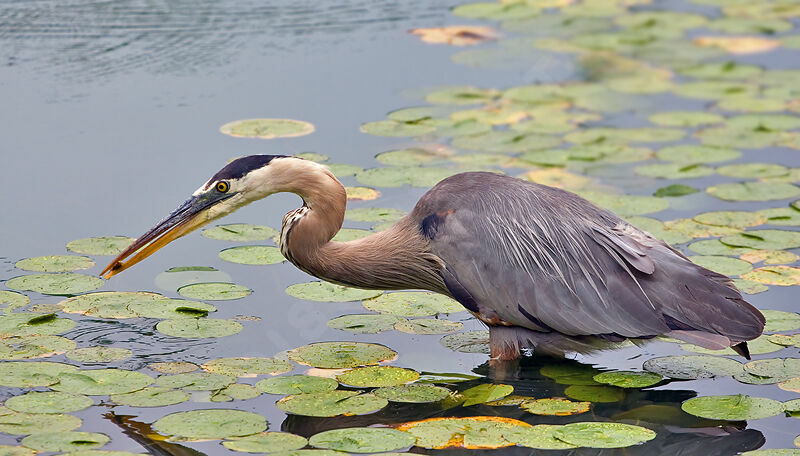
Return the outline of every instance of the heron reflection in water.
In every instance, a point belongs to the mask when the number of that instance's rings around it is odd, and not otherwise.
[[[276,193],[291,192],[303,198],[303,206],[285,215],[280,236],[281,253],[300,269],[323,280],[352,287],[387,290],[408,289],[428,290],[453,297],[489,327],[491,357],[500,360],[519,358],[522,348],[561,357],[567,352],[585,353],[614,347],[624,341],[642,342],[661,334],[710,349],[731,348],[749,359],[747,342],[761,335],[765,321],[761,313],[744,300],[729,278],[694,264],[673,248],[613,214],[568,191],[487,172],[466,172],[444,179],[422,197],[412,212],[384,231],[349,242],[330,241],[342,226],[347,199],[343,185],[324,165],[292,156],[254,155],[235,159],[215,174],[169,216],[139,238],[101,272],[108,278],[139,262],[173,240],[250,203]]]

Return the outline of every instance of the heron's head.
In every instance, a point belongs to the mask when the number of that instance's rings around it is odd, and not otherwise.
[[[291,166],[282,166],[286,161],[294,162],[302,159],[277,155],[253,155],[235,159],[215,174],[167,217],[141,236],[111,262],[100,274],[107,279],[143,260],[170,242],[230,213],[243,206],[274,193],[285,190],[285,181],[290,178],[286,170]],[[280,165],[275,165],[280,162],[285,162]]]

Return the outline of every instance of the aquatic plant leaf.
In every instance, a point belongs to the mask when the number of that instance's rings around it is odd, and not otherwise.
[[[791,379],[778,383],[777,386],[781,389],[787,391],[796,392],[800,392],[800,377],[795,378]]]
[[[110,400],[117,404],[135,407],[161,407],[181,403],[189,400],[190,396],[188,393],[167,387],[147,387],[140,390],[128,393],[116,394],[110,395]]]
[[[195,372],[188,373],[160,376],[155,380],[157,385],[168,388],[181,388],[187,391],[211,391],[220,389],[235,382],[236,378],[234,376],[207,372]]]
[[[298,435],[282,432],[263,432],[252,435],[223,441],[222,445],[231,450],[235,451],[253,453],[271,453],[294,450],[302,448],[308,444],[308,440],[304,437]]]
[[[252,399],[261,395],[261,391],[248,384],[238,383],[234,383],[219,390],[213,392],[210,398],[210,402],[227,402],[235,400],[247,400]]]
[[[494,40],[498,38],[498,34],[491,27],[485,26],[450,26],[430,28],[417,28],[409,30],[409,33],[420,36],[422,42],[437,44],[447,44],[455,46],[465,46],[479,44],[490,40]]]
[[[736,211],[715,211],[698,214],[692,219],[699,223],[716,226],[726,226],[742,230],[749,227],[760,225],[766,223],[768,219],[763,215],[756,212]]]
[[[24,270],[38,272],[67,272],[82,269],[87,269],[95,265],[94,261],[87,257],[74,255],[55,255],[51,256],[44,256],[28,258],[16,262],[14,267]]]
[[[657,433],[644,427],[627,424],[611,422],[579,422],[564,425],[552,433],[557,439],[576,446],[594,448],[621,448],[636,445],[654,439]]]
[[[444,147],[438,148],[415,148],[389,151],[380,153],[374,157],[380,163],[392,166],[415,166],[427,164],[435,164],[448,158],[455,154],[454,150]]]
[[[142,389],[150,385],[156,380],[152,377],[143,373],[119,369],[99,369],[95,370],[81,370],[77,372],[64,372],[59,375],[59,383],[50,385],[51,389],[70,393],[90,395],[104,395],[128,393]]]
[[[356,208],[347,210],[345,214],[345,219],[358,222],[377,222],[394,221],[398,220],[404,216],[405,212],[397,209],[389,208]]]
[[[668,229],[661,221],[653,218],[638,216],[626,217],[626,221],[632,225],[651,234],[656,238],[664,241],[672,245],[685,243],[691,240],[691,236],[682,232]]]
[[[759,37],[745,36],[702,36],[694,38],[694,43],[703,47],[719,47],[732,54],[750,54],[770,51],[780,46],[780,41],[776,40]]]
[[[30,335],[28,336],[11,336],[0,339],[0,359],[5,360],[14,360],[46,357],[63,353],[76,348],[76,343],[69,339],[63,337],[50,335]]]
[[[323,417],[329,417],[341,415],[355,415],[372,413],[385,407],[389,403],[386,399],[378,397],[372,394],[362,394],[358,391],[335,390],[331,391],[291,395],[279,400],[276,405],[285,412],[296,415]]]
[[[219,409],[204,409],[173,413],[157,420],[152,424],[153,429],[163,435],[195,439],[218,439],[236,436],[246,436],[266,430],[268,425],[264,417],[254,413],[237,410]]]
[[[675,141],[683,138],[686,134],[685,130],[670,128],[622,128],[600,127],[590,127],[566,135],[564,139],[569,142],[581,144],[623,144],[631,142],[666,142]]]
[[[783,381],[800,376],[800,359],[794,358],[774,358],[770,359],[762,359],[748,362],[744,366],[746,372],[759,377],[773,379],[772,383]]]
[[[742,80],[760,76],[764,71],[760,66],[745,64],[733,61],[726,62],[722,62],[700,63],[683,68],[678,69],[678,72],[683,75],[706,80]]]
[[[119,319],[140,317],[157,318],[176,318],[195,317],[199,315],[204,315],[217,310],[214,306],[201,302],[172,299],[155,293],[141,292],[96,292],[69,298],[59,303],[63,310],[68,313],[76,313],[94,317]]]
[[[286,395],[293,394],[301,394],[323,392],[336,390],[338,387],[338,382],[331,378],[306,375],[293,375],[291,376],[283,376],[268,378],[262,380],[256,383],[256,388],[268,394],[282,394]]]
[[[748,280],[738,279],[733,279],[733,283],[736,288],[741,292],[747,294],[757,294],[768,290],[768,287],[766,285],[756,282]]]
[[[718,273],[729,276],[744,275],[752,270],[752,264],[746,261],[734,258],[723,256],[707,256],[700,255],[687,257],[694,263],[705,268]],[[747,279],[751,280],[753,278],[745,277]]]
[[[402,385],[419,379],[419,373],[409,369],[387,366],[368,366],[352,369],[336,376],[337,380],[342,384],[354,387],[378,387]]]
[[[448,388],[426,384],[416,383],[403,385],[381,387],[373,391],[376,396],[384,398],[391,402],[414,403],[427,403],[439,401],[449,396],[451,392]]]
[[[106,363],[126,359],[133,356],[133,352],[128,349],[116,347],[98,346],[88,347],[72,350],[66,353],[66,357],[72,360],[84,363]]]
[[[15,336],[46,335],[60,334],[68,331],[72,329],[76,326],[76,322],[70,319],[64,318],[56,318],[55,313],[45,314],[36,314],[35,313],[16,313],[0,315],[0,337]]]
[[[81,418],[66,414],[36,414],[21,412],[15,412],[5,407],[0,407],[0,432],[13,435],[26,435],[44,432],[53,432],[70,431],[81,426],[82,422]]]
[[[380,192],[372,188],[355,186],[356,187],[347,186],[349,187],[345,187],[346,195],[348,200],[356,200],[360,201],[373,200],[378,198],[381,194]]]
[[[374,232],[367,230],[357,229],[343,228],[338,231],[332,240],[336,242],[347,242],[365,237],[374,234]]]
[[[647,371],[651,372],[671,378],[680,379],[696,379],[711,378],[719,376],[728,376],[743,372],[743,364],[732,359],[705,355],[686,355],[682,356],[668,356],[655,358],[648,360],[643,364],[643,368]]]
[[[319,342],[299,347],[289,351],[287,356],[293,361],[318,368],[351,368],[366,365],[371,365],[396,358],[396,352],[382,345],[356,342]]]
[[[644,214],[659,212],[669,207],[669,202],[661,198],[648,196],[628,195],[617,195],[592,191],[581,191],[577,194],[597,205],[612,211],[621,216],[639,215]]]
[[[44,452],[66,451],[92,449],[101,447],[111,440],[106,434],[82,432],[44,432],[31,435],[23,439],[21,444],[29,448]]]
[[[538,424],[531,427],[522,427],[503,433],[503,437],[519,446],[545,450],[560,450],[577,448],[577,446],[560,440],[554,437],[554,432],[562,427],[559,425]]]
[[[292,370],[292,365],[288,362],[280,359],[251,357],[236,357],[232,358],[221,358],[209,361],[201,366],[205,371],[209,372],[239,377],[254,377],[265,374],[276,375],[288,372]]]
[[[202,318],[184,318],[182,319],[163,320],[156,325],[156,330],[164,334],[175,337],[188,338],[214,338],[230,336],[239,332],[243,329],[242,325],[237,322],[230,320]]]
[[[784,176],[789,173],[789,169],[782,165],[767,163],[741,163],[737,164],[728,165],[717,168],[718,173],[726,176],[738,178],[768,178]]]
[[[50,362],[4,362],[0,364],[0,385],[8,387],[27,388],[42,386],[47,386],[58,382],[58,377],[61,373],[70,372],[78,372],[78,367],[67,364]]]
[[[393,292],[383,294],[377,297],[363,301],[363,306],[368,310],[400,316],[409,317],[416,317],[431,316],[443,313],[457,313],[465,310],[463,306],[451,298],[438,294],[430,292]]]
[[[677,197],[684,196],[690,194],[697,193],[699,190],[693,187],[681,184],[673,184],[668,186],[662,187],[656,190],[653,194],[653,196],[658,197]]]
[[[468,331],[449,334],[440,339],[440,344],[454,351],[465,353],[489,353],[489,331],[481,330],[476,331]]]
[[[28,305],[30,302],[30,298],[29,298],[23,294],[11,291],[5,290],[0,290],[0,306],[4,307],[3,311],[8,311]]]
[[[741,152],[733,149],[709,146],[684,144],[684,145],[667,146],[660,149],[656,152],[656,157],[662,160],[671,162],[691,164],[724,162],[737,159],[741,156]]]
[[[592,403],[583,401],[577,402],[562,398],[542,398],[523,402],[520,406],[528,412],[537,415],[543,415],[566,416],[588,412]]]
[[[13,411],[37,414],[56,414],[67,413],[85,409],[95,403],[92,399],[84,395],[59,392],[48,391],[46,392],[28,392],[27,394],[11,397],[7,399],[4,405]]]
[[[537,134],[505,130],[493,130],[488,132],[476,135],[468,136],[459,136],[452,141],[453,146],[461,149],[474,150],[497,153],[514,153],[553,148],[562,143],[562,139],[556,136],[541,135]]]
[[[345,428],[326,431],[316,434],[309,438],[308,443],[314,447],[334,450],[355,453],[366,453],[383,452],[402,449],[414,445],[416,440],[415,436],[409,433],[389,428]]]
[[[774,144],[782,139],[784,133],[780,132],[773,132],[761,130],[752,130],[724,127],[710,128],[700,131],[696,135],[704,145],[720,147],[732,147],[752,149],[758,149],[767,147]]]
[[[11,289],[19,291],[33,291],[44,294],[53,295],[70,295],[88,292],[94,290],[103,286],[105,282],[101,279],[96,277],[86,275],[66,272],[68,273],[49,273],[33,274],[15,277],[6,281],[6,286]]]
[[[360,167],[355,165],[348,164],[332,163],[326,163],[326,167],[337,177],[340,178],[354,175],[363,170],[364,169]]]
[[[688,249],[696,253],[704,255],[717,255],[738,256],[752,251],[755,249],[748,247],[737,247],[724,244],[717,239],[708,239],[694,242],[688,245]]]
[[[694,127],[702,125],[715,124],[721,123],[726,119],[722,116],[708,112],[698,111],[671,111],[658,113],[650,116],[649,120],[657,125],[675,127]]]
[[[781,265],[776,266],[767,266],[755,269],[751,272],[741,275],[744,279],[765,284],[772,285],[787,286],[800,285],[800,268]]]
[[[748,112],[775,112],[785,110],[787,104],[785,100],[770,98],[758,98],[754,96],[745,95],[740,97],[731,97],[720,100],[717,104],[718,108],[729,111]]]
[[[411,166],[398,166],[394,167],[384,167],[367,169],[357,173],[356,178],[361,184],[385,188],[400,187],[404,185],[408,185],[416,187],[429,187],[448,177],[469,170],[461,168],[423,167]],[[352,215],[349,210],[345,217],[353,221]],[[356,211],[363,210],[368,208],[353,209]]]
[[[537,16],[541,13],[538,8],[522,3],[479,2],[477,3],[469,3],[458,6],[452,10],[452,13],[458,16],[477,19],[501,20],[524,19]]]
[[[495,401],[507,396],[511,394],[514,390],[513,386],[502,384],[494,384],[484,383],[462,391],[459,394],[459,398],[463,400],[461,405],[464,407]]]
[[[169,374],[186,373],[196,371],[200,367],[193,363],[180,361],[176,361],[174,362],[157,362],[148,364],[148,367],[153,370],[160,373]]]
[[[790,335],[774,334],[767,337],[768,341],[774,344],[782,346],[793,346],[800,347],[800,335],[796,334],[794,335]]]
[[[242,286],[231,283],[213,282],[207,283],[199,283],[187,285],[178,289],[178,293],[190,299],[212,300],[231,300],[240,299],[251,294],[252,290]]]
[[[118,255],[133,242],[135,238],[120,236],[107,236],[103,237],[96,237],[80,239],[72,241],[66,244],[66,248],[73,252],[88,255]]]
[[[708,22],[705,27],[711,30],[731,34],[760,34],[773,35],[778,33],[787,31],[793,28],[793,23],[780,19],[737,17],[721,17]]]
[[[757,211],[756,214],[765,217],[767,224],[785,226],[796,226],[800,225],[800,211],[790,208],[771,208]]]
[[[666,163],[658,163],[656,164],[643,165],[635,168],[635,172],[640,175],[656,178],[671,179],[683,179],[704,177],[714,173],[714,169],[700,164]]]
[[[488,449],[512,446],[514,442],[504,437],[522,428],[527,428],[531,426],[522,421],[509,418],[490,416],[475,416],[460,418],[432,418],[424,420],[405,423],[395,426],[398,430],[411,433],[417,438],[416,447],[439,449],[448,448]]]
[[[795,197],[800,195],[800,187],[789,183],[775,182],[758,182],[727,183],[709,187],[705,190],[711,195],[724,200],[733,201],[765,201],[786,199]]]
[[[277,264],[286,261],[279,248],[271,246],[253,245],[242,246],[234,247],[222,250],[219,254],[220,259],[234,263],[252,265],[264,265]]]
[[[235,241],[240,241],[244,242],[251,241],[259,241],[271,239],[278,235],[278,231],[268,226],[243,223],[218,225],[212,228],[202,230],[201,234],[205,237],[218,240]]]
[[[766,319],[766,324],[764,328],[765,333],[781,332],[792,331],[800,329],[800,314],[793,312],[787,312],[775,310],[761,310]]]
[[[750,354],[755,355],[770,353],[782,349],[781,346],[771,342],[765,334],[753,340],[747,341]],[[727,348],[720,350],[712,350],[690,344],[681,344],[681,348],[685,350],[697,353],[724,356],[739,356],[733,349]]]
[[[5,456],[34,456],[37,452],[34,450],[20,446],[0,445],[0,455]]]
[[[378,314],[357,314],[353,315],[346,315],[335,318],[327,322],[327,326],[332,328],[346,331],[358,334],[376,334],[381,332],[393,330],[396,323],[405,321],[404,319],[392,315]]]
[[[742,395],[721,395],[719,396],[705,396],[693,398],[686,401],[681,405],[681,409],[687,413],[704,418],[722,420],[729,420],[733,421],[759,419],[777,415],[783,411],[783,404],[772,399]]]
[[[297,284],[287,287],[286,292],[289,295],[299,299],[303,299],[312,301],[331,302],[347,302],[367,299],[381,295],[384,292],[377,290],[365,290],[352,288],[321,281],[310,282]]]
[[[410,320],[403,320],[398,322],[394,325],[394,329],[403,332],[411,334],[445,334],[457,331],[463,329],[463,323],[440,319],[414,319]]]
[[[400,137],[411,136],[419,136],[434,132],[436,127],[427,123],[407,122],[399,122],[392,120],[384,120],[365,123],[361,125],[360,132],[378,136]]]
[[[593,379],[597,382],[623,388],[643,388],[655,385],[662,381],[662,376],[658,374],[650,372],[620,371],[613,371],[611,372],[606,372],[595,375]]]
[[[256,119],[247,119],[235,121],[227,123],[220,127],[220,132],[224,134],[236,137],[271,139],[281,137],[296,137],[310,134],[315,131],[315,127],[310,123],[302,121],[290,119],[281,119],[260,118]]]
[[[800,233],[792,231],[767,229],[755,230],[724,237],[720,239],[721,243],[734,247],[745,247],[753,249],[766,250],[775,250],[792,249],[800,247]]]

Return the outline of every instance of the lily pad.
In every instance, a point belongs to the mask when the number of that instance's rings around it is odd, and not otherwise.
[[[234,383],[212,393],[210,400],[213,402],[227,402],[235,400],[247,400],[252,399],[261,395],[261,392],[252,385],[241,383]]]
[[[88,292],[101,287],[105,283],[102,279],[95,277],[81,274],[71,273],[43,273],[20,276],[10,279],[6,283],[6,287],[20,291],[32,291],[44,294],[53,295],[71,295]]]
[[[571,385],[564,390],[565,395],[571,399],[596,403],[606,403],[619,402],[625,398],[625,391],[616,387],[604,385]]]
[[[293,375],[291,376],[282,376],[264,379],[256,383],[256,388],[268,394],[302,394],[332,391],[338,389],[338,382],[331,378],[321,377],[306,375]]]
[[[757,294],[768,290],[767,286],[757,282],[747,280],[739,279],[734,279],[733,282],[734,286],[741,292],[747,294]]]
[[[621,216],[639,215],[658,212],[668,208],[670,203],[662,198],[648,196],[628,195],[617,195],[591,191],[582,191],[577,194],[599,206],[612,211]]]
[[[579,422],[577,423],[569,423],[554,431],[554,435],[557,439],[576,446],[594,448],[619,448],[637,445],[655,438],[657,433],[649,429],[639,426],[621,423],[607,422]]]
[[[344,428],[322,432],[313,436],[309,440],[309,444],[314,447],[354,453],[367,453],[391,451],[413,446],[416,440],[415,436],[409,433],[387,428]]]
[[[335,390],[331,391],[293,395],[288,396],[278,401],[276,405],[287,413],[297,415],[321,417],[331,417],[341,415],[354,415],[372,413],[385,407],[389,403],[386,399],[370,394],[362,394],[358,391]]]
[[[368,299],[363,302],[364,307],[369,310],[401,316],[414,317],[430,316],[442,313],[453,313],[460,312],[465,310],[461,304],[451,298],[439,294],[428,292],[393,292],[384,294],[373,299]]]
[[[59,303],[65,312],[81,314],[94,317],[119,319],[140,317],[157,318],[182,318],[203,316],[216,310],[214,306],[201,302],[172,299],[155,293],[139,292],[97,292],[69,298]]]
[[[656,153],[657,158],[666,161],[691,164],[704,163],[714,163],[735,160],[741,156],[741,152],[733,149],[709,146],[684,144],[682,145],[669,146],[659,149]]]
[[[768,250],[775,250],[792,249],[800,247],[800,232],[780,230],[765,229],[763,230],[755,230],[724,237],[720,239],[721,243],[734,247],[745,247],[753,249]]]
[[[336,376],[337,380],[341,383],[349,386],[358,387],[380,387],[402,385],[419,379],[419,373],[409,369],[387,366],[369,366],[352,369]]]
[[[186,373],[198,370],[200,368],[196,364],[188,362],[177,361],[175,362],[160,362],[148,364],[148,367],[154,371],[166,374]]]
[[[379,388],[373,391],[375,395],[386,399],[391,402],[414,403],[427,403],[439,401],[449,396],[451,392],[448,388],[425,384],[416,383],[403,385],[390,386]]]
[[[258,119],[247,119],[230,122],[220,127],[220,132],[227,135],[238,137],[269,139],[280,137],[294,137],[306,135],[313,133],[315,129],[313,125],[307,122],[290,119],[280,119],[260,118]]]
[[[514,445],[514,442],[504,437],[524,428],[531,427],[527,423],[509,418],[489,416],[476,416],[461,418],[436,418],[400,424],[396,429],[410,433],[417,437],[416,447],[439,449],[455,447],[460,447],[468,449],[483,449],[500,448]]]
[[[511,394],[514,390],[513,386],[504,384],[498,384],[482,383],[482,384],[472,387],[459,393],[459,397],[463,402],[460,404],[465,407],[499,400]]]
[[[349,368],[377,364],[383,361],[392,360],[397,356],[396,352],[382,345],[354,342],[319,342],[299,347],[288,352],[289,358],[296,362],[318,368]]]
[[[689,399],[681,405],[682,410],[690,414],[704,418],[722,420],[729,420],[734,421],[759,419],[777,415],[783,411],[783,404],[772,399],[742,395],[724,395],[720,396],[706,396]]]
[[[764,209],[758,211],[755,213],[766,218],[766,222],[765,223],[773,225],[790,226],[796,226],[800,225],[800,211],[790,208],[773,208],[769,209]]]
[[[612,372],[605,372],[594,376],[593,379],[598,382],[624,388],[643,388],[655,385],[662,381],[661,375],[650,372],[618,371]]]
[[[214,338],[230,336],[239,332],[243,329],[242,325],[237,322],[231,320],[200,318],[184,318],[182,319],[163,320],[156,325],[156,330],[164,334],[175,337],[188,338]]]
[[[498,153],[516,153],[543,149],[547,149],[555,147],[562,143],[561,138],[554,136],[542,135],[505,130],[492,130],[492,131],[477,135],[469,136],[462,136],[455,138],[452,142],[453,146],[461,149],[474,150]]]
[[[5,360],[15,360],[45,357],[63,353],[76,348],[76,343],[69,339],[63,337],[50,335],[31,335],[29,336],[15,336],[0,338],[0,359]]]
[[[271,239],[278,235],[278,231],[268,226],[242,223],[219,225],[212,228],[202,230],[201,234],[205,237],[218,240],[235,241],[240,241],[244,242],[253,241],[259,241]]]
[[[790,335],[774,334],[769,336],[768,337],[768,341],[774,344],[787,347],[791,346],[800,347],[800,334]]]
[[[0,305],[5,307],[3,310],[7,311],[26,306],[30,303],[30,298],[20,293],[4,290],[0,290]]]
[[[743,371],[743,364],[732,359],[705,355],[686,355],[684,356],[670,356],[654,358],[649,360],[644,363],[643,368],[647,371],[651,372],[671,378],[680,379],[696,379],[711,378],[719,376],[728,376],[737,374]]]
[[[679,129],[663,128],[621,128],[599,127],[592,127],[583,129],[566,135],[564,139],[572,143],[585,144],[625,144],[631,142],[635,143],[644,142],[668,142],[680,140],[686,135],[685,131]]]
[[[5,456],[34,456],[37,452],[34,450],[20,446],[0,445],[0,455]]]
[[[265,374],[276,375],[288,372],[292,370],[292,365],[288,362],[280,359],[268,358],[246,357],[237,357],[233,358],[221,358],[209,361],[200,367],[209,372],[228,375],[236,377],[254,377]]]
[[[267,421],[260,415],[253,413],[239,410],[217,409],[206,409],[174,413],[161,418],[152,424],[153,429],[164,435],[194,439],[217,439],[235,436],[246,436],[267,430]]]
[[[66,353],[67,358],[84,363],[105,363],[127,359],[133,355],[132,351],[128,349],[116,347],[96,346],[72,350]]]
[[[222,445],[231,450],[235,451],[253,453],[271,453],[295,450],[305,447],[309,441],[304,437],[293,434],[282,432],[261,432],[261,433],[239,438],[223,441]]]
[[[234,247],[222,250],[218,255],[222,260],[234,263],[252,265],[267,265],[280,263],[286,261],[279,248],[271,246],[253,245],[242,246]]]
[[[435,164],[455,154],[455,152],[448,148],[415,148],[411,149],[394,150],[380,153],[375,158],[378,162],[392,166],[414,166],[426,164]]]
[[[386,167],[366,169],[361,172],[357,173],[356,178],[361,184],[379,187],[400,187],[404,185],[408,185],[416,187],[429,187],[448,177],[467,170],[460,168],[430,167],[398,166],[393,167]],[[348,212],[345,218],[352,219],[352,215]],[[360,208],[354,210],[361,210],[369,208]]]
[[[3,406],[0,410],[0,432],[15,435],[25,435],[34,434],[42,432],[55,432],[70,431],[81,426],[83,420],[72,415],[64,414],[36,414],[21,412],[15,412]]]
[[[332,239],[332,241],[339,242],[347,242],[369,236],[375,233],[368,230],[356,229],[344,228],[340,229]]]
[[[217,373],[201,372],[188,373],[160,376],[156,379],[156,383],[160,386],[168,388],[181,388],[187,391],[211,391],[220,389],[235,382],[236,378],[232,376]]]
[[[576,364],[552,364],[543,366],[540,370],[540,374],[546,377],[552,378],[557,384],[570,385],[600,385],[592,378],[600,372],[591,366]]]
[[[64,451],[82,450],[102,447],[111,439],[107,436],[99,433],[77,432],[45,432],[31,435],[23,439],[21,444],[25,446],[36,450],[45,452]]]
[[[356,208],[347,210],[345,214],[345,219],[358,222],[376,222],[395,221],[401,219],[405,214],[405,212],[397,209],[389,208]]]
[[[545,415],[566,416],[588,412],[592,404],[589,402],[576,402],[561,398],[545,398],[530,401],[526,401],[521,404],[522,408],[530,413],[537,415]]]
[[[711,195],[724,200],[733,201],[761,201],[778,200],[792,198],[800,195],[800,187],[789,183],[777,182],[763,182],[757,181],[754,182],[727,183],[709,187],[705,190]]]
[[[640,175],[656,178],[673,179],[683,179],[704,177],[714,173],[713,168],[698,164],[668,163],[662,164],[654,164],[639,166],[635,168],[635,172]]]
[[[734,258],[723,256],[690,256],[689,258],[693,263],[710,270],[724,275],[731,276],[744,275],[752,270],[752,264],[746,261]]]
[[[327,326],[332,328],[346,331],[358,334],[375,334],[394,329],[396,323],[405,321],[404,319],[391,315],[377,314],[357,314],[355,315],[346,315],[338,317],[328,321]]]
[[[764,359],[747,362],[744,367],[747,372],[758,377],[774,379],[771,383],[775,383],[800,376],[800,359],[794,358],[775,358],[771,359]]]
[[[379,191],[369,187],[362,187],[357,186],[353,187],[345,187],[346,195],[348,200],[358,200],[360,201],[373,200],[379,197],[381,193]]]
[[[756,355],[770,353],[780,350],[781,346],[770,341],[766,335],[762,335],[755,339],[747,342],[749,351],[751,355]],[[727,348],[720,350],[711,350],[691,344],[681,344],[681,348],[688,351],[705,354],[727,356],[739,356],[732,348]]]
[[[436,128],[435,126],[421,122],[399,122],[392,120],[385,120],[365,123],[361,125],[360,132],[378,136],[402,137],[409,136],[418,136],[434,132]]]
[[[242,286],[231,283],[213,282],[208,283],[200,283],[192,284],[182,287],[177,290],[179,294],[191,299],[212,300],[231,300],[240,299],[251,294],[252,290]]]
[[[74,373],[78,371],[78,367],[67,364],[50,362],[4,362],[0,364],[0,385],[8,387],[27,388],[51,385],[59,381],[58,376],[63,373],[71,372]]]
[[[751,272],[741,275],[744,279],[765,284],[772,285],[787,286],[800,285],[800,268],[780,265],[778,266],[767,266],[755,269]]]
[[[56,255],[54,256],[43,256],[23,259],[15,263],[16,268],[29,271],[40,272],[66,272],[81,269],[87,269],[95,265],[94,261],[89,258],[84,256],[68,255]]]
[[[347,287],[326,282],[316,281],[291,285],[286,289],[286,293],[296,298],[314,301],[331,302],[346,302],[367,299],[381,295],[384,291],[376,290],[365,290]]]
[[[697,222],[709,225],[720,226],[726,226],[739,229],[760,225],[767,221],[766,217],[758,213],[742,211],[716,211],[712,212],[707,212],[696,215],[693,219]]]
[[[519,446],[545,450],[560,450],[577,448],[577,446],[557,439],[554,435],[555,431],[562,427],[558,425],[553,425],[541,424],[530,427],[522,427],[504,433],[503,437]]]
[[[437,104],[464,105],[481,104],[492,100],[499,97],[500,93],[499,91],[488,89],[482,89],[470,86],[455,86],[442,89],[428,94],[425,99],[430,103]]]
[[[135,238],[120,236],[107,236],[105,237],[96,237],[80,239],[69,242],[65,247],[70,251],[86,255],[118,255],[133,242]]]
[[[140,390],[128,393],[110,395],[110,400],[117,404],[135,407],[160,407],[177,404],[189,400],[190,395],[183,391],[177,390],[167,387],[147,387]]]
[[[455,351],[466,353],[489,353],[489,332],[484,330],[479,330],[475,331],[468,331],[449,334],[440,339],[440,344]]]
[[[59,392],[46,391],[48,392],[30,392],[23,395],[11,397],[4,402],[6,407],[17,412],[21,412],[39,414],[54,414],[67,413],[85,409],[95,403],[92,399],[84,395]]]
[[[524,19],[540,15],[540,10],[534,6],[523,3],[508,3],[508,4],[493,2],[479,2],[477,3],[469,3],[458,6],[453,9],[452,13],[459,16],[478,19],[501,20]]]
[[[415,319],[411,320],[405,320],[398,322],[393,327],[399,331],[411,334],[445,334],[457,331],[463,329],[463,323],[440,319]]]
[[[728,165],[717,168],[718,173],[726,176],[738,178],[770,178],[783,176],[789,174],[789,169],[782,165],[767,163],[741,163],[737,164]]]
[[[677,197],[684,196],[690,194],[697,193],[699,190],[693,187],[681,184],[673,184],[657,189],[653,194],[653,196],[660,197]]]
[[[764,328],[765,333],[779,332],[792,331],[800,329],[800,314],[793,312],[788,312],[773,310],[761,310],[766,319],[766,324]]]
[[[711,113],[699,111],[673,111],[669,112],[664,112],[652,115],[648,118],[651,122],[662,126],[685,127],[694,127],[702,125],[722,123],[726,119],[719,115]]]
[[[76,322],[70,319],[62,318],[56,318],[55,314],[12,313],[0,316],[0,337],[15,336],[44,335],[50,335],[63,333],[72,329],[76,326]]]
[[[155,379],[148,375],[138,372],[119,369],[101,369],[97,370],[83,370],[76,372],[67,372],[59,374],[59,383],[50,386],[51,389],[70,393],[92,395],[104,395],[128,393],[142,389],[153,383]]]
[[[774,144],[782,139],[782,132],[774,132],[759,130],[751,130],[721,127],[719,128],[711,128],[700,131],[696,135],[704,145],[723,147],[731,147],[751,149],[758,149],[767,147]]]

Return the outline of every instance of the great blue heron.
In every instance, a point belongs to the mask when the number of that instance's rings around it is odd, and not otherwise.
[[[488,172],[466,172],[444,179],[422,197],[412,212],[384,231],[349,242],[330,241],[342,226],[346,205],[346,189],[326,167],[313,161],[279,155],[254,155],[236,159],[220,170],[169,216],[144,234],[109,264],[102,273],[108,278],[139,262],[173,240],[258,199],[283,191],[298,194],[305,204],[285,215],[280,238],[281,253],[301,270],[330,282],[366,289],[424,289],[451,296],[489,327],[492,359],[515,359],[523,348],[554,355],[607,348],[627,339],[637,342],[663,334],[710,349],[732,348],[749,359],[747,342],[761,335],[766,320],[756,308],[745,302],[729,278],[696,265],[670,246],[571,192]]]

